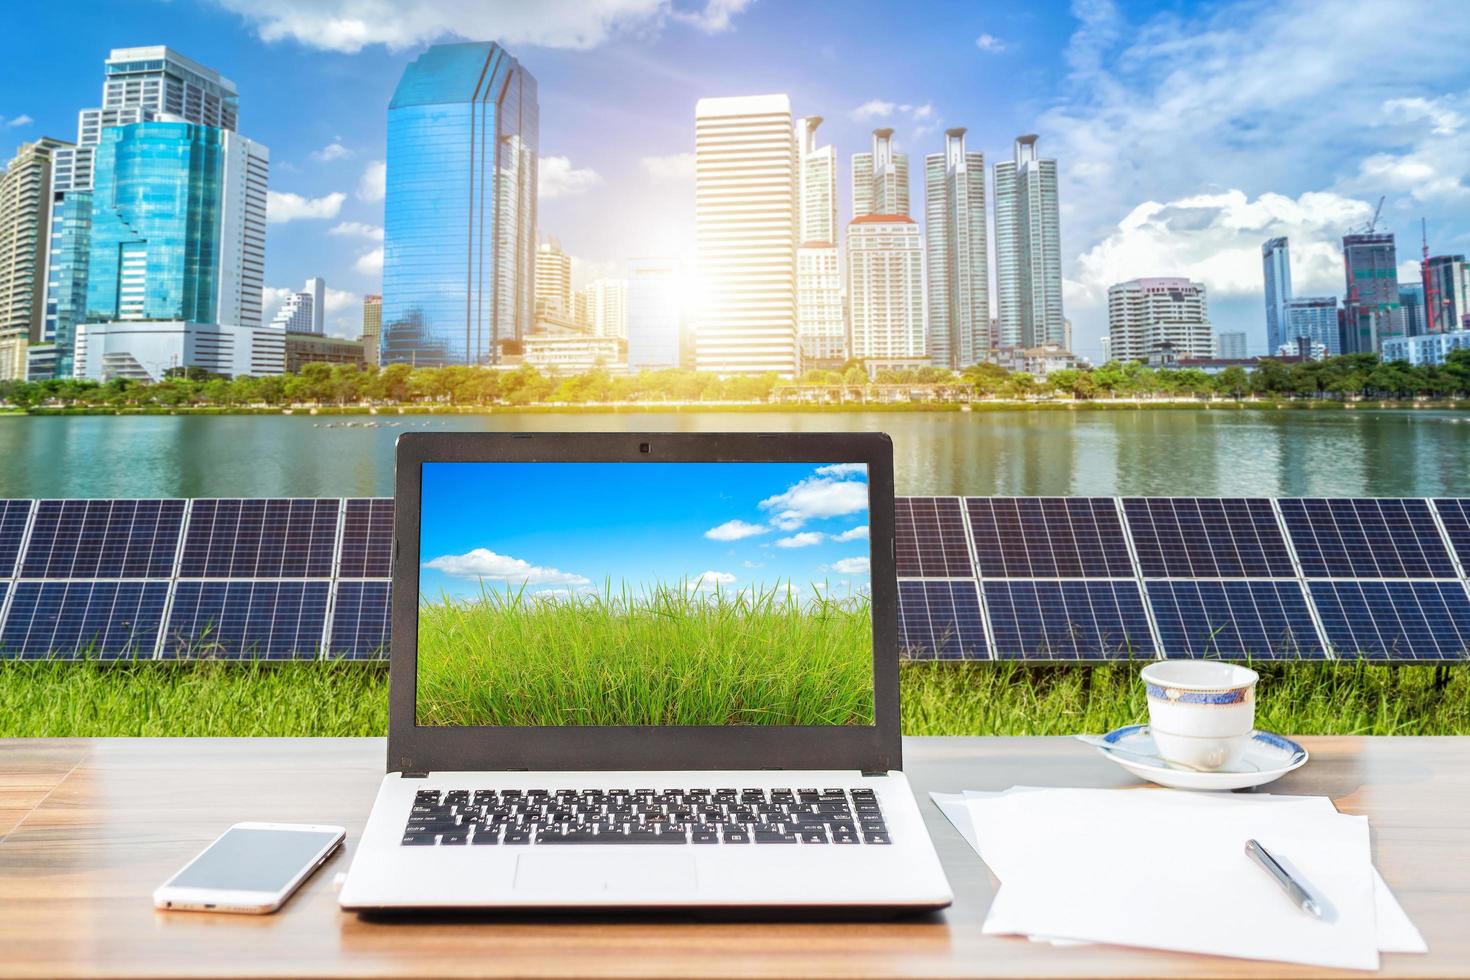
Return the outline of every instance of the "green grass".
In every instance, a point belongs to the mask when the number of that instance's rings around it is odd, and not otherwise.
[[[704,595],[680,586],[660,586],[647,592],[612,591],[562,600],[484,590],[476,598],[423,604],[420,609],[417,720],[422,725],[566,726],[571,725],[803,725],[872,724],[870,613],[865,599],[798,598],[788,589]]]
[[[0,737],[121,736],[358,736],[386,734],[388,669],[385,663],[133,663],[0,661]],[[904,732],[923,735],[1040,735],[1103,731],[1146,718],[1135,665],[1089,667],[1058,664],[912,664],[902,667]],[[1261,727],[1291,734],[1470,735],[1470,666],[1455,665],[1439,687],[1434,667],[1392,667],[1358,664],[1262,664],[1257,720]]]

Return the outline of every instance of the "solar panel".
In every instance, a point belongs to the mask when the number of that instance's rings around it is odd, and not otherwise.
[[[1166,657],[1275,658],[1322,659],[1325,654],[1300,584],[1294,581],[1222,581],[1152,581],[1146,588]]]
[[[179,578],[326,578],[331,576],[340,501],[336,499],[203,499],[193,502],[179,572]]]
[[[908,657],[934,659],[987,659],[988,655],[975,581],[929,581],[899,581],[899,634],[901,655]]]
[[[1434,505],[1446,530],[1463,569],[1470,573],[1470,498],[1442,498],[1434,501]]]
[[[357,582],[343,581],[338,584],[328,651],[330,656],[348,659],[380,659],[387,656],[390,631],[390,585],[386,582]]]
[[[984,578],[1073,578],[1134,577],[1134,572],[1123,530],[1113,498],[1012,497],[966,498],[980,576]]]
[[[1270,500],[1259,498],[1124,498],[1122,503],[1143,575],[1148,578],[1293,578],[1296,573]]]
[[[1142,597],[1136,582],[1102,581],[1032,581],[1017,580],[983,582],[983,593],[994,637],[996,656],[1002,659],[1096,659],[1151,658],[1156,654]]]
[[[1454,578],[1454,566],[1425,500],[1418,499],[1283,498],[1280,502],[1281,511],[1306,578]]]
[[[32,504],[31,500],[7,500],[0,500],[0,578],[10,578],[13,574]]]
[[[390,578],[393,538],[393,500],[380,498],[347,499],[345,506],[338,575],[342,578]]]
[[[145,578],[168,578],[172,573],[177,544],[185,509],[185,501],[176,499],[132,500],[96,500],[39,500],[29,541],[17,577],[34,579]]]
[[[180,581],[176,586],[163,649],[165,658],[198,659],[314,659],[320,655],[330,583],[323,581],[298,582]]]
[[[102,659],[130,657],[152,658],[168,590],[167,583],[135,581],[109,582],[68,581],[64,582],[20,582],[15,585],[10,610],[0,634],[0,650],[5,657],[26,659],[95,657]]]
[[[912,497],[895,499],[895,551],[897,574],[901,577],[949,577],[972,578],[973,573],[959,499],[951,497]]]
[[[1452,660],[1470,658],[1470,598],[1459,582],[1393,581],[1317,581],[1309,584],[1329,643],[1340,657],[1398,660]]]

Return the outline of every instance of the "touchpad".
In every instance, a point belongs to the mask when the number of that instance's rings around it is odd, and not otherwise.
[[[522,892],[553,893],[574,898],[578,895],[608,893],[634,895],[657,893],[670,896],[693,891],[696,884],[695,861],[692,855],[660,853],[629,855],[587,853],[587,848],[569,848],[565,850],[538,850],[518,856],[513,889]]]

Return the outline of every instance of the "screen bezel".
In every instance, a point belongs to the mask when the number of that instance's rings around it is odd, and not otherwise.
[[[892,449],[891,439],[883,433],[404,433],[396,445],[388,772],[423,773],[438,771],[535,770],[854,769],[881,773],[901,768]],[[422,465],[428,462],[698,462],[865,463],[868,468],[873,642],[874,726],[640,726],[488,727],[418,726],[416,718],[420,519]]]

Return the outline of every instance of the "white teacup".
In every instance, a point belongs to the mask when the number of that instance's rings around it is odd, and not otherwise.
[[[1147,690],[1149,729],[1161,757],[1200,770],[1234,769],[1247,749],[1254,723],[1254,689],[1259,676],[1254,670],[1233,664],[1211,661],[1164,661],[1150,664],[1141,671]]]

